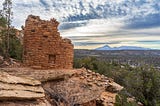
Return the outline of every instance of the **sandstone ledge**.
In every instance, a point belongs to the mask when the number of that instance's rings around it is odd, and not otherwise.
[[[13,76],[8,74],[9,73],[4,72],[0,72],[0,100],[20,100],[33,99],[42,98],[46,95],[44,95],[44,91],[42,87],[40,86],[41,82],[40,81],[28,78],[25,78]]]
[[[13,76],[8,74],[4,72],[0,72],[0,82],[2,82],[12,84],[19,84],[30,85],[34,85],[32,86],[36,85],[40,85],[42,83],[40,81],[36,80],[32,79],[34,78],[29,78],[25,77],[27,78]]]
[[[9,94],[15,95],[14,93],[20,90],[22,91],[22,92],[18,92],[19,95],[24,94],[26,93],[22,93],[25,91],[28,96],[26,96],[27,100],[31,90],[33,98],[34,99],[41,98],[45,97],[44,96],[43,88],[45,92],[45,96],[47,96],[49,101],[50,101],[50,104],[55,104],[53,103],[57,104],[52,106],[54,106],[58,105],[59,106],[77,105],[84,106],[96,106],[96,101],[101,100],[99,101],[103,101],[104,106],[108,106],[108,104],[112,106],[114,105],[115,99],[115,95],[124,87],[122,87],[116,83],[111,79],[97,73],[84,69],[73,69],[71,70],[67,69],[63,69],[43,70],[37,70],[29,68],[2,68],[0,69],[2,72],[6,72],[8,73],[12,76],[16,76],[25,78],[34,80],[33,79],[33,78],[42,82],[42,84],[43,90],[39,84],[38,85],[28,84],[24,85],[17,82],[16,84],[12,83],[7,83],[1,82],[0,85],[4,85],[4,87],[1,87],[2,91],[7,92],[9,96]],[[35,97],[34,93],[39,94],[41,94],[39,96]],[[10,90],[14,91],[15,92],[10,92]],[[12,98],[10,95],[10,99]],[[16,99],[14,96],[13,97]]]
[[[63,79],[71,76],[76,73],[76,69],[58,69],[42,70],[37,70],[30,68],[0,68],[0,69],[2,72],[6,72],[10,74],[11,75],[16,76],[23,77],[31,79],[33,79],[33,78],[42,82],[55,80],[59,79]]]

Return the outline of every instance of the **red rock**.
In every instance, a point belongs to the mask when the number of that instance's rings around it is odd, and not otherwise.
[[[72,69],[73,63],[73,46],[70,39],[63,39],[61,38],[57,28],[59,24],[55,19],[51,19],[50,21],[41,20],[40,17],[36,16],[30,15],[26,21],[24,31],[24,48],[23,61],[26,66],[28,66],[32,67],[36,69]]]

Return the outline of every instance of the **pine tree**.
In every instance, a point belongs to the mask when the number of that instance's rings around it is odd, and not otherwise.
[[[13,16],[12,9],[12,0],[5,0],[3,4],[2,16],[6,21],[6,28],[7,26],[5,37],[5,51],[4,55],[5,53],[4,57],[5,59],[9,59],[9,50],[10,46],[9,48],[10,43],[9,45],[10,37],[11,24],[12,14]]]

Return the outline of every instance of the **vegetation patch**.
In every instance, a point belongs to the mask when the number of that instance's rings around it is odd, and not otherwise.
[[[119,96],[117,96],[117,101],[116,106],[136,106],[138,102],[142,103],[145,106],[159,106],[160,104],[160,72],[152,67],[148,66],[134,67],[130,67],[129,65],[125,65],[116,63],[111,63],[99,60],[94,57],[85,57],[83,58],[75,58],[74,61],[74,68],[77,68],[84,67],[104,75],[108,77],[110,77],[114,79],[114,81],[125,87],[125,89],[119,93]],[[128,101],[129,98],[133,98],[136,100],[134,101]]]

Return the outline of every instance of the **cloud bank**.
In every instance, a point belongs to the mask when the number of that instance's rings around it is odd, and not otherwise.
[[[93,0],[36,0],[13,0],[13,8],[14,16],[13,25],[18,28],[23,25],[25,20],[29,14],[37,15],[44,19],[49,19],[53,17],[57,19],[61,23],[59,28],[62,36],[71,38],[74,44],[75,44],[75,48],[84,49],[93,49],[101,46],[108,45],[112,47],[123,46],[139,46],[143,47],[160,49],[160,41],[156,39],[160,39],[160,4],[159,0]]]

